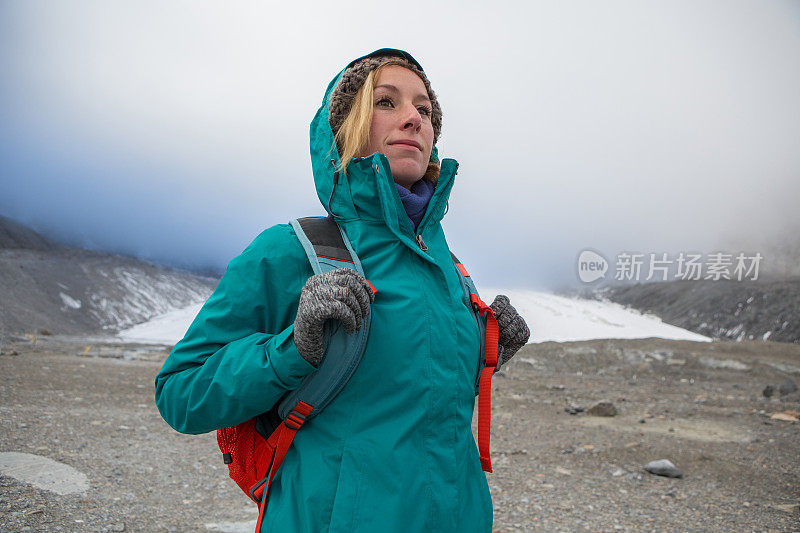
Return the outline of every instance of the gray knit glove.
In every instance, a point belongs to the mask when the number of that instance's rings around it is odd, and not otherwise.
[[[370,305],[374,300],[374,294],[366,279],[351,268],[341,268],[310,276],[302,290],[294,326],[294,341],[300,355],[313,366],[318,367],[324,357],[324,322],[329,319],[337,319],[341,321],[347,333],[351,334],[360,329],[364,319],[370,311]]]
[[[504,295],[497,295],[490,306],[494,312],[499,328],[499,344],[502,348],[501,361],[501,365],[506,363],[516,352],[526,344],[530,336],[530,331],[525,321],[511,304],[508,297]]]

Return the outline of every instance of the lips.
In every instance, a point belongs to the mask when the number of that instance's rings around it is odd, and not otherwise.
[[[393,145],[403,145],[413,147],[420,151],[422,151],[422,149],[421,145],[417,142],[412,140],[397,140],[399,141],[394,141],[388,144]]]

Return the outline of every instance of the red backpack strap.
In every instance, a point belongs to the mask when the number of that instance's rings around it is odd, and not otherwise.
[[[499,328],[493,310],[474,293],[471,296],[471,302],[474,309],[482,315],[486,314],[486,358],[485,365],[481,372],[479,382],[478,427],[478,445],[482,469],[487,472],[492,472],[490,453],[491,400],[491,381],[498,359]]]
[[[482,470],[492,473],[490,453],[491,399],[491,380],[494,373],[499,367],[498,355],[499,343],[499,330],[497,321],[491,308],[481,300],[477,293],[477,289],[466,269],[451,251],[451,257],[459,274],[459,279],[464,290],[465,300],[475,315],[482,332],[481,337],[485,342],[485,347],[481,348],[482,367],[478,379],[478,446]],[[485,323],[481,321],[481,315],[486,315]]]
[[[249,491],[253,499],[257,499],[256,493],[260,487],[266,483],[261,497],[259,513],[255,532],[260,532],[265,510],[267,505],[268,493],[275,474],[281,465],[292,442],[297,432],[301,428],[309,414],[313,411],[313,406],[299,401],[288,415],[268,439],[268,443],[274,447],[275,451],[266,476],[253,486]]]

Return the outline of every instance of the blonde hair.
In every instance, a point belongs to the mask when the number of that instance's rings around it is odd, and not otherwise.
[[[380,71],[385,67],[391,65],[406,66],[402,61],[390,59],[368,73],[367,77],[353,99],[350,110],[335,135],[333,149],[338,149],[340,156],[340,164],[338,169],[346,175],[348,166],[352,159],[366,148],[369,142],[370,130],[373,113],[374,88]],[[423,177],[436,184],[439,176],[440,165],[430,160]]]

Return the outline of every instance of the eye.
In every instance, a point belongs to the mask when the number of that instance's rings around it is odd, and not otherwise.
[[[427,106],[422,105],[417,107],[418,110],[421,115],[426,116],[431,116],[432,112],[431,108]]]
[[[393,107],[393,103],[391,99],[386,96],[382,96],[384,97],[381,97],[375,102],[375,106],[392,108]]]

